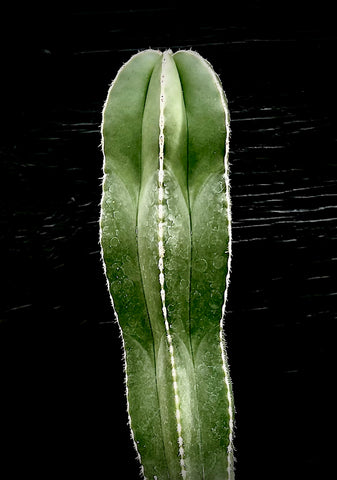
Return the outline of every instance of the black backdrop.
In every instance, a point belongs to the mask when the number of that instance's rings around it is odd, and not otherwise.
[[[232,131],[230,158],[233,212],[233,268],[225,328],[237,411],[236,434],[237,480],[310,479],[325,478],[333,459],[330,451],[334,402],[334,346],[333,325],[336,320],[337,292],[337,243],[336,76],[335,72],[336,34],[328,2],[270,2],[262,1],[209,3],[203,5],[137,4],[74,6],[48,3],[14,9],[1,19],[5,35],[2,64],[2,91],[1,180],[1,270],[2,274],[0,339],[1,355],[1,478],[14,478],[18,472],[49,479],[53,474],[81,477],[85,473],[96,479],[137,478],[138,469],[127,426],[119,332],[113,317],[99,256],[98,229],[102,156],[100,148],[101,111],[109,85],[122,63],[139,50],[147,48],[193,48],[209,60],[220,76],[229,101]]]

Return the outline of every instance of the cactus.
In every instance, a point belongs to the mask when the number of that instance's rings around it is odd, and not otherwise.
[[[103,263],[112,302],[121,332],[124,351],[127,405],[131,434],[140,464],[141,474],[145,479],[234,480],[233,435],[233,397],[226,356],[223,328],[231,259],[231,223],[228,173],[229,117],[227,102],[218,77],[209,63],[194,51],[165,51],[145,50],[133,56],[119,71],[110,88],[103,112],[102,139],[104,158],[103,192],[101,205],[100,236]]]

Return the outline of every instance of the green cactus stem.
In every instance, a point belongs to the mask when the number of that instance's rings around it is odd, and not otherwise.
[[[121,331],[125,353],[126,396],[131,433],[144,478],[154,480],[234,480],[233,439],[234,407],[223,330],[231,257],[231,220],[228,169],[229,135],[229,114],[226,99],[219,80],[209,63],[194,51],[164,51],[145,50],[133,56],[119,71],[110,88],[103,112],[102,141],[104,156],[104,174],[100,224],[100,235],[103,262],[110,294]]]

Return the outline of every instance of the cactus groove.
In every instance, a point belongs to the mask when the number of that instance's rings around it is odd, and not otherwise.
[[[152,480],[234,480],[233,438],[234,410],[231,384],[227,361],[223,327],[228,288],[231,257],[231,219],[228,158],[229,146],[229,113],[226,99],[219,80],[209,63],[194,51],[164,51],[146,50],[133,56],[119,71],[110,88],[103,112],[102,143],[104,158],[104,173],[100,223],[100,237],[103,263],[112,302],[121,332],[124,349],[127,405],[131,434],[141,467],[141,477]]]

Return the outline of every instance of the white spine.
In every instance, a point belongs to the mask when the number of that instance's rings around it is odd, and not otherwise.
[[[184,480],[187,474],[185,467],[183,439],[182,436],[182,427],[180,421],[181,416],[180,409],[180,401],[177,380],[177,374],[174,355],[174,349],[167,316],[167,311],[165,299],[165,287],[164,264],[165,251],[163,238],[164,226],[164,177],[165,173],[164,168],[164,139],[165,119],[164,115],[165,103],[165,83],[166,57],[171,54],[169,50],[163,54],[162,62],[160,99],[159,134],[159,159],[158,182],[158,246],[159,260],[158,264],[159,272],[160,291],[162,306],[162,310],[166,333],[169,349],[175,404],[176,409],[175,413],[177,424],[178,443],[180,460],[181,474]]]

